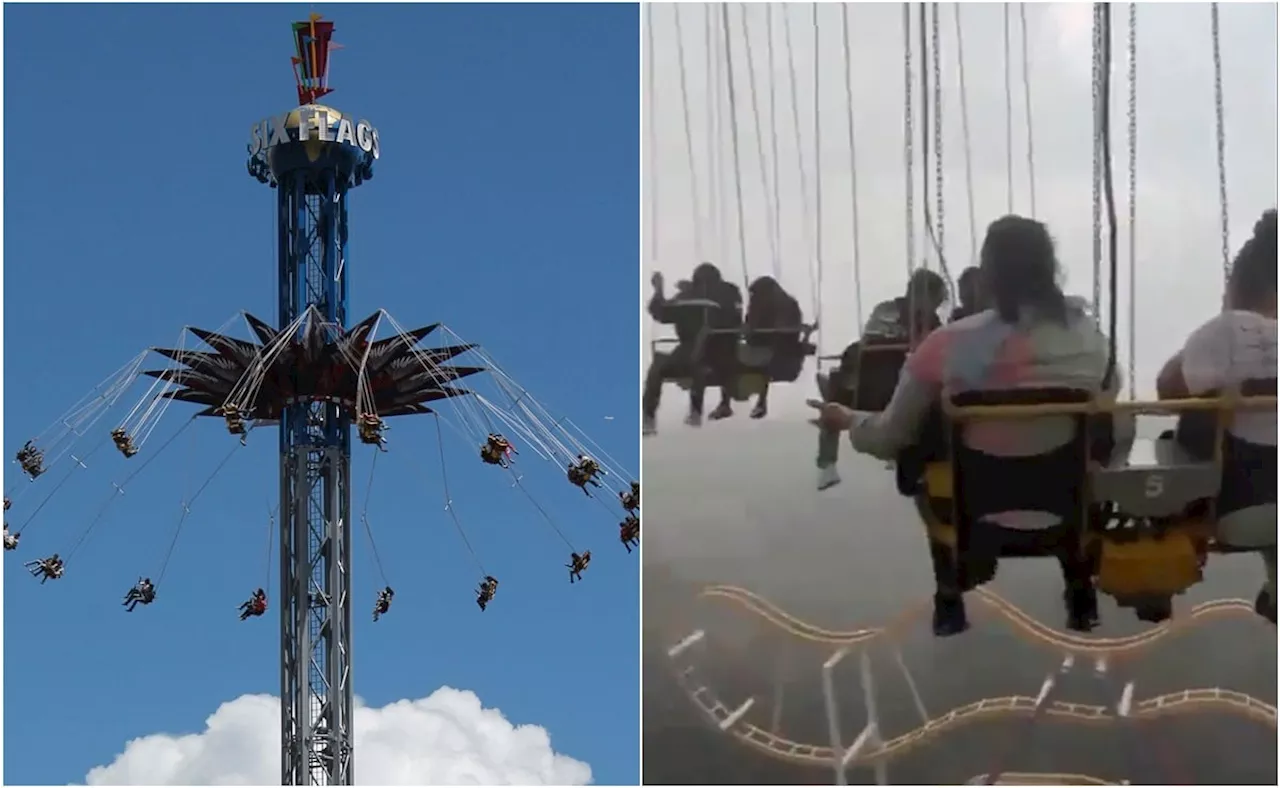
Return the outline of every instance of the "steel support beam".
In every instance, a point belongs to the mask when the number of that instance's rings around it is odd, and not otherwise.
[[[282,785],[351,785],[353,781],[351,647],[350,427],[353,415],[344,406],[323,402],[298,402],[285,409],[280,427],[280,552]],[[335,332],[345,326],[347,298],[344,261],[347,233],[346,188],[333,169],[313,169],[281,174],[278,185],[279,323],[284,327],[306,312]]]

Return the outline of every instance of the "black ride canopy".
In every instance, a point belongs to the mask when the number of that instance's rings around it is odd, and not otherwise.
[[[372,394],[372,408],[380,417],[432,413],[426,403],[472,393],[445,384],[486,370],[476,366],[446,366],[442,363],[478,346],[470,344],[418,349],[418,343],[441,324],[437,323],[369,344],[369,337],[381,313],[376,313],[347,330],[311,317],[306,318],[300,336],[285,340],[285,347],[271,362],[248,415],[258,419],[279,419],[286,404],[301,399],[357,402],[359,362],[368,353],[364,371]],[[156,348],[156,352],[186,366],[180,369],[148,370],[145,374],[175,383],[181,387],[164,395],[168,398],[207,406],[197,416],[219,416],[224,403],[246,407],[249,403],[227,403],[238,384],[264,356],[264,347],[278,347],[282,331],[247,313],[245,317],[261,344],[195,328],[189,329],[215,352]]]

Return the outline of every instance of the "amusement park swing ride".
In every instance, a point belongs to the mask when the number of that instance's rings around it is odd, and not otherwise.
[[[871,629],[832,631],[793,616],[748,589],[732,586],[708,586],[697,597],[744,609],[780,643],[814,644],[831,654],[818,669],[828,737],[822,744],[796,741],[781,731],[785,682],[775,669],[772,693],[732,701],[715,690],[717,648],[714,619],[693,610],[669,632],[666,655],[677,682],[706,723],[750,749],[784,762],[832,769],[836,784],[848,784],[850,767],[870,766],[877,784],[887,784],[889,761],[969,721],[1016,716],[1029,719],[986,772],[969,780],[977,784],[1111,784],[1087,775],[1014,773],[1006,766],[1019,745],[1028,746],[1035,722],[1048,718],[1112,724],[1131,731],[1141,719],[1198,711],[1234,714],[1275,729],[1276,707],[1241,692],[1211,686],[1141,699],[1123,662],[1191,623],[1223,616],[1266,617],[1264,588],[1257,600],[1223,599],[1203,603],[1137,635],[1107,638],[1059,631],[1036,620],[978,582],[969,593],[985,611],[1009,623],[1021,638],[1062,655],[1036,694],[984,699],[939,714],[929,714],[896,640],[928,607],[917,604],[891,624]],[[1180,549],[1191,541],[1179,529],[1193,530],[1210,544],[1209,552],[1264,552],[1269,548],[1215,543],[1211,523],[1185,523],[1154,539],[1140,525],[1152,518],[1171,517],[1179,523],[1190,499],[1212,498],[1227,469],[1214,462],[1199,465],[1157,445],[1155,457],[1093,472],[1092,488],[1133,519],[1133,533],[1108,531],[1097,537],[1101,558],[1096,587],[1124,604],[1146,594],[1177,596],[1199,581],[1205,556]],[[923,159],[924,237],[944,277],[950,280],[943,251],[941,66],[938,4],[920,4],[918,24],[911,4],[903,4],[908,235],[908,271],[915,269],[914,149]],[[1111,60],[1111,10],[1107,4],[1094,4],[1094,287],[1091,315],[1102,320],[1104,263],[1108,263],[1110,366],[1116,365],[1118,253],[1110,136]],[[737,96],[731,28],[749,41],[750,17],[744,5],[735,14],[727,5],[704,10],[708,53],[709,113],[727,112],[726,119],[708,124],[732,137],[734,191],[737,199],[739,247],[746,279]],[[912,698],[920,725],[895,737],[882,730],[871,649],[890,653]],[[929,538],[963,551],[960,514],[931,515],[931,499],[957,499],[950,460],[927,470],[923,488],[913,491]],[[1273,380],[1266,391],[1175,403],[1121,402],[1112,408],[1116,413],[1177,415],[1199,409],[1223,413],[1251,407],[1276,408]],[[1218,6],[1211,3],[1219,187],[1224,274],[1230,266]],[[1136,217],[1136,6],[1130,3],[1128,22],[1128,95],[1129,225]],[[850,740],[835,683],[836,668],[855,657],[862,699],[861,731]],[[685,136],[695,208],[699,203],[680,9],[675,7],[673,26],[681,71]],[[756,68],[749,45],[743,70],[751,76],[746,104],[756,121],[755,140],[775,139],[771,182],[762,152],[760,172],[767,198],[777,183],[776,128],[762,132],[755,94]],[[975,235],[960,7],[954,7],[971,231]],[[1103,705],[1081,704],[1060,697],[1065,676],[1084,671],[1102,688]],[[1009,202],[1013,210],[1010,8],[1005,6],[1005,64]],[[1023,63],[1031,211],[1035,211],[1030,89],[1024,44]],[[851,157],[854,151],[848,5],[842,11]],[[855,289],[860,295],[856,165],[852,233]],[[1275,521],[1275,499],[1248,502],[1243,514]],[[782,13],[793,104],[797,66],[791,53],[791,23]],[[822,242],[810,243],[811,277],[820,289]],[[767,6],[769,80],[775,76],[773,9]],[[739,375],[786,383],[783,379],[744,364]],[[1134,252],[1131,232],[1129,322],[1134,318]],[[773,192],[772,223],[765,222],[772,244],[777,244],[777,194]],[[1131,400],[1134,383],[1134,336],[1131,325],[1128,362]],[[914,124],[912,95],[918,78],[920,125]],[[1017,407],[1001,406],[1001,417],[1020,416]],[[817,222],[821,229],[821,186],[817,187]],[[1167,492],[1165,479],[1175,479],[1179,494]],[[821,178],[821,145],[819,151],[813,177]],[[1216,516],[1223,519],[1236,513],[1220,506]],[[653,41],[654,19],[649,15],[647,37]],[[797,139],[801,134],[798,111],[793,107]],[[954,410],[949,418],[966,419],[964,410]],[[700,260],[704,241],[695,234]],[[815,289],[814,313],[822,302]],[[814,80],[819,75],[815,43]]]
[[[351,432],[375,453],[370,480],[380,453],[396,454],[387,421],[429,415],[435,420],[446,512],[477,569],[476,605],[481,612],[500,602],[499,578],[483,565],[450,496],[442,424],[463,438],[488,466],[531,504],[530,519],[541,520],[565,548],[567,579],[577,584],[592,565],[592,552],[577,544],[530,488],[542,465],[554,479],[582,490],[582,506],[598,506],[628,554],[640,543],[640,488],[634,477],[569,419],[555,417],[479,348],[439,323],[409,330],[384,310],[351,324],[347,312],[349,194],[372,177],[381,152],[377,128],[316,102],[327,94],[333,24],[316,15],[293,25],[298,107],[252,127],[247,167],[252,178],[276,191],[279,327],[248,314],[240,315],[252,340],[226,333],[236,317],[213,331],[187,327],[178,348],[150,348],[131,359],[16,453],[20,478],[9,483],[4,497],[6,553],[46,549],[28,536],[45,506],[108,444],[133,467],[71,542],[24,564],[41,583],[73,577],[80,549],[130,483],[199,419],[222,421],[232,441],[227,455],[187,499],[157,574],[140,578],[123,599],[126,611],[164,602],[164,579],[191,508],[242,446],[274,426],[279,430],[279,503],[269,522],[268,544],[278,523],[282,723],[282,785],[352,785],[354,700],[350,660],[353,609],[352,544],[356,527],[365,531],[384,583],[373,602],[373,621],[393,613],[394,589],[385,578],[367,511],[352,519]],[[174,402],[199,408],[157,446],[156,430]],[[252,591],[240,607],[241,621],[263,616],[270,608],[265,585]],[[135,405],[125,400],[136,381],[153,379]],[[143,368],[153,353],[174,364],[164,369]],[[421,346],[427,337],[443,337],[442,345]],[[187,333],[205,347],[187,347]]]

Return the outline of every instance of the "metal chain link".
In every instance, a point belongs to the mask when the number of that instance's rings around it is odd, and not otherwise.
[[[1221,244],[1223,271],[1224,295],[1223,302],[1224,306],[1230,305],[1226,296],[1231,272],[1226,161],[1226,141],[1220,33],[1219,3],[1210,3],[1211,17],[1211,28],[1214,80],[1216,146],[1220,208]],[[1232,341],[1229,345],[1227,368],[1234,370],[1236,343]]]
[[[972,151],[967,96],[961,15],[961,4],[957,3],[953,5],[957,56],[959,90],[964,148],[965,172],[970,246],[970,261],[976,260],[978,254],[977,231],[972,166]]]
[[[1093,6],[1092,52],[1093,159],[1092,180],[1092,269],[1093,291],[1092,295],[1094,319],[1100,323],[1102,314],[1101,303],[1102,297],[1101,274],[1102,249],[1101,188],[1101,157],[1100,153],[1101,135],[1101,109],[1099,105],[1102,74],[1102,31],[1100,5],[1096,2]]]
[[[1037,215],[1037,194],[1035,169],[1033,112],[1032,96],[1027,39],[1026,3],[1019,3],[1019,33],[1021,48],[1021,73],[1024,101],[1024,110],[1026,129],[1028,178],[1030,191],[1029,202],[1030,213],[1033,218]]]
[[[655,89],[653,5],[645,9],[645,48],[644,53],[646,69],[646,93],[647,149],[646,154],[647,186],[649,190],[648,221],[649,236],[648,241],[648,253],[651,260],[657,260],[659,238],[657,212],[658,208],[657,148],[658,144],[655,117]],[[699,223],[694,221],[695,235]],[[681,67],[681,76],[683,81],[683,61]],[[697,211],[697,206],[695,202],[695,216]]]
[[[1128,154],[1128,256],[1129,272],[1128,295],[1128,378],[1130,399],[1136,399],[1136,335],[1137,331],[1136,298],[1137,286],[1136,267],[1137,163],[1137,3],[1130,2],[1128,12],[1128,126],[1127,130]]]
[[[911,32],[911,12],[910,3],[903,3],[904,75],[904,144],[906,227],[906,261],[908,277],[915,270],[914,211],[914,130],[913,107],[913,66]]]
[[[1216,146],[1220,208],[1222,256],[1224,284],[1230,274],[1231,263],[1230,256],[1227,183],[1225,152],[1226,145],[1224,113],[1224,98],[1220,36],[1219,3],[1210,3],[1213,64],[1216,137]]]
[[[934,251],[931,234],[931,204],[933,196],[931,192],[931,143],[932,99],[929,89],[930,82],[929,63],[930,53],[928,35],[928,3],[919,3],[916,58],[919,70],[919,131],[920,186],[922,229],[920,263],[923,268],[929,269],[931,255]]]
[[[946,263],[945,246],[945,204],[943,172],[943,96],[940,34],[937,3],[930,3],[933,83],[933,127],[935,194],[933,225],[934,240],[940,269],[949,286],[952,285]]]
[[[745,3],[738,3],[741,33],[743,37],[747,68],[749,105],[753,121],[757,156],[765,204],[771,217],[773,213],[772,204],[777,201],[778,187],[769,181],[769,172],[757,86],[755,53],[753,49],[748,9]],[[775,279],[782,281],[780,253],[780,239],[771,221],[767,221],[764,226],[770,253],[771,270]]]
[[[820,72],[821,62],[820,33],[818,15],[818,2],[813,2],[812,7],[812,24],[814,59],[813,64],[814,96],[814,183],[815,195],[814,218],[814,258],[815,274],[813,280],[813,295],[815,322],[821,326],[823,282],[824,239],[823,226],[823,205],[824,199],[822,153]]]
[[[775,193],[775,197],[771,205],[771,222],[775,239],[776,237],[781,245],[781,200],[779,195],[781,191],[780,182],[780,159],[778,151],[779,137],[777,119],[777,69],[774,44],[775,32],[773,17],[773,3],[765,3],[766,17],[769,109],[768,121],[769,125],[772,177]]]
[[[853,68],[849,26],[849,3],[841,3],[842,43],[844,59],[844,80],[845,96],[848,114],[848,138],[850,158],[852,210],[853,260],[853,280],[855,296],[855,318],[859,331],[863,327],[861,265],[861,243],[855,116],[852,72]]]
[[[1013,162],[1013,138],[1012,103],[1010,39],[1010,25],[1009,6],[1006,2],[1003,6],[1003,45],[1005,120],[1006,168],[1006,205],[1007,213],[1012,214],[1014,207]]]
[[[708,195],[707,216],[712,238],[705,243],[710,257],[699,261],[713,259],[719,262],[723,260],[723,232],[721,167],[720,122],[720,63],[718,39],[715,35],[714,12],[711,5],[704,5],[704,31],[705,39],[707,100],[705,104],[707,129],[706,146],[708,181]]]
[[[699,262],[706,260],[706,250],[702,230],[702,201],[699,186],[691,119],[693,111],[689,96],[687,67],[683,28],[678,4],[673,6],[674,28],[677,40],[677,52],[680,75],[679,83],[682,99],[682,111],[686,150],[689,168],[694,221],[693,228],[695,251]],[[652,61],[652,42],[649,47],[650,67],[650,94],[656,92]],[[651,19],[653,11],[652,5],[648,10]],[[651,161],[656,162],[656,156],[651,154]],[[655,232],[655,252],[656,256],[656,230]],[[653,199],[656,207],[656,194]]]
[[[721,30],[724,42],[725,70],[727,81],[729,130],[731,146],[734,186],[737,250],[741,266],[744,294],[749,290],[750,282],[749,268],[747,263],[746,222],[743,190],[736,82],[734,71],[735,63],[732,44],[732,34],[730,26],[728,4],[720,5],[721,15]]]

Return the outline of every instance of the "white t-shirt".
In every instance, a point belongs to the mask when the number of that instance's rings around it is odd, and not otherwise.
[[[1191,334],[1182,352],[1182,371],[1189,393],[1197,395],[1234,386],[1251,379],[1275,379],[1277,375],[1277,323],[1275,319],[1245,311],[1227,311],[1211,319]],[[1231,432],[1240,438],[1253,443],[1273,446],[1277,445],[1277,421],[1275,409],[1243,413],[1236,417]]]

